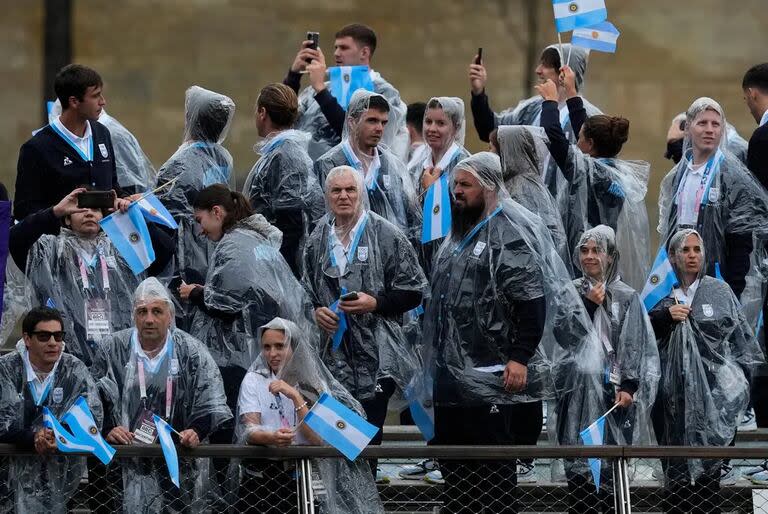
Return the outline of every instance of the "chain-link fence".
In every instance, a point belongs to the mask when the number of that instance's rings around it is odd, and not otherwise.
[[[378,498],[371,497],[370,512],[495,514],[500,513],[566,512],[583,513],[614,512],[768,513],[768,448],[558,447],[458,447],[388,446],[366,449],[363,457],[378,459],[378,467],[390,478],[377,484]],[[360,512],[328,500],[343,490],[349,477],[338,476],[330,484],[321,463],[344,463],[334,449],[310,447],[276,449],[215,445],[202,446],[194,450],[179,449],[180,488],[172,483],[159,447],[136,446],[121,448],[108,467],[93,459],[71,455],[40,456],[0,444],[0,512],[208,512],[284,514],[289,513]],[[369,483],[374,481],[370,459],[360,463]]]

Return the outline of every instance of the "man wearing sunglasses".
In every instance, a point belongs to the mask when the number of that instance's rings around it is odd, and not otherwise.
[[[53,432],[43,424],[43,408],[48,409],[59,421],[80,396],[85,398],[98,426],[103,418],[102,405],[95,384],[83,362],[68,353],[63,353],[65,335],[61,314],[56,310],[44,306],[30,310],[22,322],[23,339],[18,342],[16,350],[0,358],[0,442],[17,444],[22,447],[33,448],[41,457],[12,459],[10,466],[0,471],[0,483],[8,483],[14,494],[0,494],[0,511],[13,510],[17,512],[62,512],[77,488],[86,465],[86,458],[77,456],[61,459],[56,456],[57,446]],[[4,503],[14,501],[13,507]]]

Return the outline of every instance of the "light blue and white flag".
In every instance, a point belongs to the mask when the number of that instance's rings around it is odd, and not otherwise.
[[[341,299],[337,299],[334,303],[330,305],[329,309],[335,313],[339,318],[337,329],[332,336],[332,350],[335,351],[340,347],[343,336],[347,329],[347,323],[346,314],[338,307]],[[341,296],[347,294],[347,289],[344,287],[341,288]]]
[[[599,446],[603,445],[605,428],[605,419],[608,413],[606,413],[585,429],[579,434],[584,444],[588,446]],[[599,491],[601,470],[601,458],[587,458],[597,491]]]
[[[434,426],[434,407],[431,397],[425,397],[424,392],[431,396],[432,388],[432,380],[418,379],[405,387],[404,395],[408,402],[410,412],[415,423],[421,432],[425,440],[429,441],[434,438],[435,427]]]
[[[155,261],[155,254],[143,214],[143,209],[135,202],[128,209],[126,213],[116,212],[102,219],[99,223],[112,242],[115,247],[128,264],[135,276],[141,273]]]
[[[650,274],[642,291],[640,296],[647,312],[648,312],[665,297],[669,295],[673,288],[678,282],[677,278],[668,257],[666,249],[662,247],[658,252],[655,260],[652,266]]]
[[[95,447],[81,441],[65,429],[47,407],[43,407],[43,426],[51,429],[54,433],[54,437],[59,451],[66,453],[81,452],[87,452],[92,453]]]
[[[448,236],[451,226],[451,212],[450,207],[449,180],[448,173],[444,173],[428,189],[425,197],[423,211],[422,244]]]
[[[149,193],[137,200],[137,204],[141,207],[144,217],[148,220],[152,222],[166,226],[172,229],[176,229],[179,227],[170,213],[156,196],[154,193]]]
[[[329,75],[330,87],[330,92],[342,108],[346,111],[353,93],[359,89],[363,89],[371,92],[375,91],[374,86],[369,67],[365,65],[359,65],[357,66],[351,66],[331,67],[327,70]]]
[[[563,32],[571,31],[578,28],[592,26],[607,20],[607,9],[605,4],[605,0],[553,0],[553,5],[556,29],[558,33]]]
[[[606,21],[586,28],[580,28],[573,31],[571,43],[573,45],[602,52],[615,53],[617,48],[617,43],[620,33],[612,23]]]
[[[115,449],[107,443],[101,434],[85,399],[81,395],[69,410],[65,414],[62,419],[69,427],[73,435],[79,440],[93,446],[94,448],[93,454],[105,465],[111,461],[115,453]]]
[[[318,400],[304,418],[304,423],[308,426],[326,442],[337,449],[350,460],[355,460],[362,451],[377,433],[379,429],[368,422],[356,413],[324,391]]]
[[[159,416],[154,413],[153,420],[157,429],[158,437],[172,482],[180,488],[178,456],[174,443],[171,436],[171,432],[175,432],[175,430]]]

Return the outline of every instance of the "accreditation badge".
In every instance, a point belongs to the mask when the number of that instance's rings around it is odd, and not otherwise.
[[[86,331],[86,338],[90,341],[100,342],[111,334],[111,311],[109,299],[96,298],[86,299],[84,316]]]
[[[153,412],[147,409],[144,409],[140,417],[136,428],[134,431],[134,436],[137,441],[146,444],[152,444],[155,442],[157,435],[157,428],[153,420]]]

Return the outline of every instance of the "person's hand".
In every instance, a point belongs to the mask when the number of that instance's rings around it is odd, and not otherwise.
[[[325,82],[327,70],[324,56],[321,50],[318,50],[318,58],[314,59],[306,68],[309,75],[310,84],[317,94],[326,88]]]
[[[442,172],[440,168],[436,166],[432,167],[429,167],[423,170],[421,181],[421,185],[423,190],[427,190],[432,184],[438,180]]]
[[[557,86],[550,78],[545,83],[534,85],[536,90],[544,100],[558,101],[559,96]]]
[[[360,314],[369,313],[375,311],[377,304],[375,297],[360,292],[357,299],[355,300],[340,301],[339,306],[342,311],[349,314]]]
[[[677,322],[682,322],[686,320],[691,310],[690,306],[679,304],[678,305],[674,305],[669,308],[669,311],[673,320]]]
[[[514,361],[509,361],[505,367],[503,377],[505,390],[508,392],[518,392],[525,388],[527,381],[527,366]]]
[[[282,394],[287,397],[294,401],[301,399],[301,395],[295,388],[291,386],[283,380],[275,380],[269,384],[268,389],[270,393],[274,395],[278,394]],[[303,398],[300,402],[303,403]]]
[[[134,437],[134,434],[130,432],[122,426],[117,426],[110,431],[106,437],[106,439],[109,443],[116,444],[126,445],[131,444]]]
[[[589,300],[598,305],[602,305],[605,297],[605,283],[601,282],[591,288],[589,292],[586,296]]]
[[[186,284],[183,280],[178,289],[181,300],[188,300],[191,293],[196,287],[204,287],[198,284]]]
[[[619,405],[619,407],[623,408],[627,408],[632,405],[633,401],[633,396],[629,393],[621,390],[616,393],[615,404]]]
[[[77,188],[66,196],[53,207],[53,214],[58,218],[62,218],[72,214],[85,212],[89,209],[78,207],[78,195],[83,192],[87,192],[86,188]]]
[[[484,92],[487,81],[487,73],[483,64],[475,64],[474,58],[469,67],[469,77],[471,89],[471,93],[474,95],[478,95]]]
[[[136,193],[125,198],[131,203],[140,200],[144,195],[143,193]]]
[[[56,450],[57,446],[54,438],[54,434],[52,430],[47,428],[43,428],[34,433],[34,444],[35,450],[38,454],[43,455],[51,453]]]
[[[566,98],[572,98],[578,96],[578,92],[576,88],[576,77],[574,72],[570,66],[565,65],[561,67],[559,76],[560,84],[564,87],[566,94]]]
[[[686,121],[686,114],[678,114],[672,121],[667,134],[667,142],[679,140],[685,138],[685,132],[680,127],[682,122]]]
[[[131,200],[127,198],[118,198],[114,190],[112,192],[114,196],[114,203],[113,210],[115,211],[119,210],[121,212],[125,213],[131,205]]]
[[[333,333],[337,330],[339,318],[337,314],[327,307],[320,307],[315,310],[315,318],[316,322],[320,328],[329,333]]]
[[[192,428],[181,431],[179,434],[180,444],[188,448],[193,448],[197,447],[200,443],[199,437],[196,431]]]
[[[299,50],[290,68],[291,71],[295,73],[299,73],[305,70],[308,64],[313,60],[317,60],[319,57],[319,50],[308,48],[314,43],[310,40],[303,41]]]
[[[283,447],[290,446],[293,440],[295,433],[293,429],[287,428],[281,428],[272,433],[273,440],[272,445],[279,447]]]

